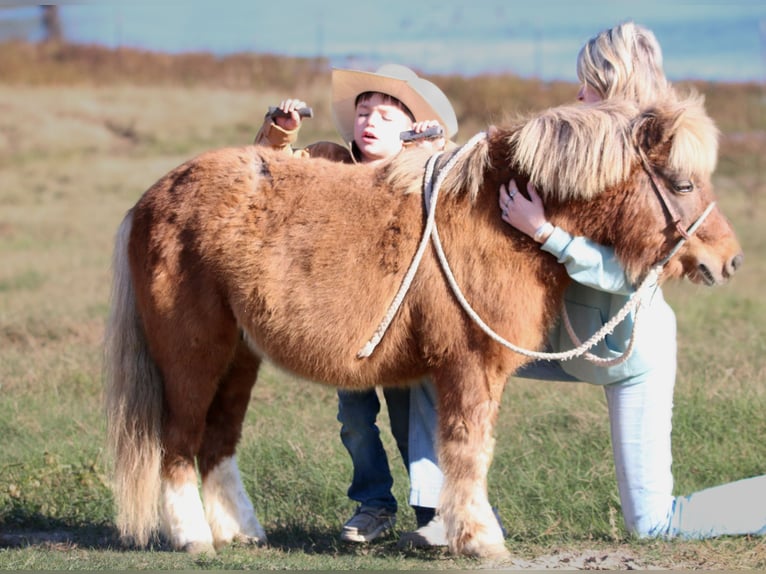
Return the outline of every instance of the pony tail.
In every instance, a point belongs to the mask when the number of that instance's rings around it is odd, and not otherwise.
[[[148,350],[141,321],[138,315],[128,259],[128,244],[133,218],[131,209],[124,219],[117,233],[113,258],[113,280],[111,294],[111,308],[105,334],[104,374],[108,448],[113,459],[113,491],[117,510],[116,523],[122,540],[144,547],[157,528],[159,520],[160,468],[162,457],[161,434],[162,384],[158,369]]]

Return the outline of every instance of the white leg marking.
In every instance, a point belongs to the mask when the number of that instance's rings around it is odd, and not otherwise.
[[[501,529],[488,501],[485,479],[460,478],[452,480],[448,478],[442,491],[441,505],[451,552],[486,558],[503,557],[508,555]],[[489,429],[487,427],[480,449],[475,454],[474,463],[477,467],[471,474],[486,477],[488,472],[494,448],[494,439],[487,435]]]
[[[210,552],[214,553],[212,533],[205,518],[204,512],[196,483],[192,482],[186,482],[180,485],[173,485],[167,481],[163,481],[161,511],[162,531],[175,549],[188,551],[193,553]]]
[[[207,519],[211,529],[215,546],[219,547],[230,542],[235,539],[252,543],[261,544],[266,542],[266,534],[257,518],[252,504],[246,492],[240,476],[235,457],[228,457],[220,462],[207,476],[203,482],[203,494]]]

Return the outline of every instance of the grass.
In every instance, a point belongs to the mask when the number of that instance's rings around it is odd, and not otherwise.
[[[15,79],[0,86],[0,332],[0,569],[251,569],[384,570],[469,569],[492,566],[435,552],[402,552],[396,548],[396,535],[368,547],[348,547],[336,540],[339,527],[354,509],[345,493],[352,468],[338,437],[335,389],[303,383],[267,365],[255,388],[238,456],[248,490],[271,540],[269,548],[230,547],[213,558],[195,558],[157,546],[147,551],[121,549],[115,538],[101,404],[101,341],[107,308],[112,238],[123,213],[155,179],[190,156],[215,146],[248,144],[259,127],[264,108],[294,93],[275,84],[266,89],[223,85],[217,77],[190,80],[189,71],[163,82],[84,82],[72,66],[57,85]],[[716,182],[722,207],[734,223],[746,253],[746,265],[730,286],[715,290],[675,284],[665,290],[679,320],[679,366],[673,436],[676,492],[683,493],[763,472],[766,392],[763,283],[766,279],[763,160],[764,119],[758,116],[758,93],[750,86],[703,86],[713,116],[725,130]],[[627,536],[622,525],[609,443],[606,410],[601,389],[587,385],[544,383],[511,379],[505,393],[498,427],[496,457],[490,473],[490,498],[503,516],[515,562],[504,567],[766,569],[766,543],[760,538],[731,538],[700,542],[635,541]],[[508,78],[475,79],[470,100],[465,78],[439,78],[461,111],[461,141],[465,141],[487,118],[572,97],[574,86],[550,86]],[[318,113],[305,127],[304,142],[333,137],[326,97],[326,78],[306,83],[305,97]],[[399,457],[392,454],[397,499],[406,500],[407,480]],[[411,511],[403,507],[398,526],[401,531],[415,526]],[[390,453],[396,452],[385,424],[382,432]]]

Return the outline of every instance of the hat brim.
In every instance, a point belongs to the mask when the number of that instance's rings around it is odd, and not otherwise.
[[[457,132],[457,122],[450,104],[434,84],[416,76],[406,79],[371,72],[334,69],[332,73],[332,112],[336,128],[344,141],[349,144],[353,141],[356,112],[356,98],[363,92],[378,92],[392,96],[402,102],[412,113],[416,121],[437,120],[445,129],[448,140]],[[448,108],[441,112],[428,101],[427,97],[438,99],[441,108]]]

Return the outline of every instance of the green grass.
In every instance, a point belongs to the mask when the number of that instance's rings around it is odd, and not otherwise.
[[[488,565],[431,552],[402,552],[396,548],[396,535],[368,547],[349,547],[337,541],[338,528],[354,509],[346,494],[352,466],[339,440],[335,389],[301,382],[267,365],[255,388],[238,455],[243,479],[271,540],[269,548],[230,547],[213,558],[195,558],[158,546],[147,551],[122,550],[115,537],[101,402],[101,340],[107,311],[112,239],[122,215],[156,179],[183,160],[212,146],[248,144],[260,125],[264,108],[291,94],[210,88],[111,86],[32,87],[0,87],[0,161],[0,517],[0,569],[387,569],[475,569]],[[509,534],[508,547],[519,565],[530,567],[650,566],[716,569],[766,569],[766,545],[762,539],[735,538],[701,542],[641,542],[630,539],[623,528],[611,457],[606,410],[602,389],[582,384],[548,383],[511,379],[506,390],[498,424],[496,456],[490,474],[490,499],[499,509]],[[737,229],[746,254],[745,267],[730,285],[713,291],[687,285],[670,285],[666,292],[679,320],[679,366],[673,436],[676,492],[683,493],[763,472],[766,400],[765,325],[766,236],[761,225],[766,208],[759,151],[728,147],[724,136],[722,171],[716,178],[721,204]],[[385,423],[383,435],[392,459],[397,499],[405,502],[408,482]],[[333,135],[328,110],[306,124],[305,142]],[[403,504],[398,531],[415,526],[411,511]],[[478,81],[474,108],[491,99]],[[726,122],[741,130],[742,111]],[[463,125],[480,125],[476,110]],[[326,97],[316,92],[317,112]],[[717,114],[727,113],[716,95]]]

